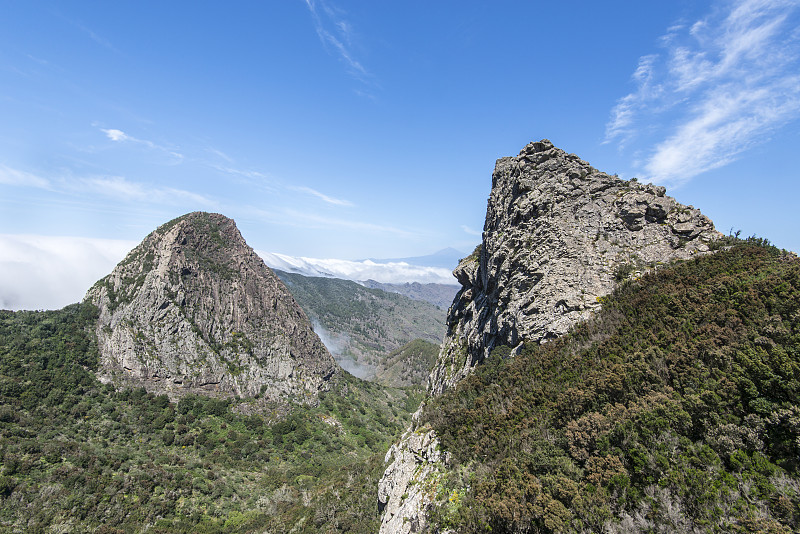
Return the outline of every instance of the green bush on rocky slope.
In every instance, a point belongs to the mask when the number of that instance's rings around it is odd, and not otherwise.
[[[724,251],[664,267],[616,289],[592,321],[575,327],[569,335],[543,345],[526,344],[519,355],[509,359],[509,347],[499,347],[475,373],[427,405],[423,419],[435,429],[453,462],[440,490],[433,523],[460,532],[797,532],[800,526],[800,260],[752,238]]]

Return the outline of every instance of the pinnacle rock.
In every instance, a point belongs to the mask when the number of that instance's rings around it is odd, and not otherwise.
[[[629,181],[599,171],[575,155],[566,153],[546,139],[526,145],[518,156],[499,159],[495,167],[481,246],[469,257],[461,261],[454,273],[462,287],[448,313],[448,335],[428,383],[430,394],[439,394],[468,374],[496,345],[520,346],[523,341],[544,342],[566,333],[572,325],[588,318],[621,279],[675,259],[686,259],[709,250],[708,243],[720,236],[709,219],[691,206],[684,206],[665,194],[665,187]]]

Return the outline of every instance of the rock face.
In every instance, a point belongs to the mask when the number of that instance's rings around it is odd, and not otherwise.
[[[402,534],[424,531],[428,523],[426,511],[431,501],[431,496],[436,494],[439,478],[445,466],[445,455],[439,449],[439,442],[432,431],[423,430],[409,430],[401,439],[399,443],[392,446],[386,455],[385,460],[389,465],[379,485],[378,492],[379,507],[383,514],[380,532],[388,534]]]
[[[684,259],[708,250],[708,242],[720,236],[709,219],[692,207],[684,206],[665,194],[665,188],[621,179],[596,170],[584,161],[553,146],[548,140],[528,144],[517,157],[502,158],[496,163],[481,247],[471,256],[461,261],[453,273],[462,285],[448,313],[448,332],[439,360],[429,379],[429,393],[437,395],[463,378],[498,345],[520,346],[523,340],[543,342],[566,333],[572,325],[589,317],[600,305],[600,297],[609,294],[619,280],[669,260]]]
[[[620,179],[597,170],[584,161],[553,146],[548,139],[528,144],[517,157],[502,158],[496,162],[481,245],[453,271],[462,286],[448,312],[448,332],[428,381],[428,395],[439,395],[469,374],[498,345],[520,348],[523,341],[544,342],[566,333],[573,324],[588,318],[619,281],[672,259],[686,259],[709,250],[708,243],[720,236],[709,219],[692,207],[683,206],[665,194],[665,188]],[[435,499],[438,474],[446,469],[446,457],[430,455],[438,440],[433,430],[411,428],[407,436],[386,457],[391,462],[379,484],[379,505],[385,509],[381,533],[408,533],[427,529],[427,513]],[[425,492],[414,491],[417,486],[433,488]]]
[[[150,391],[178,396],[189,392],[221,396],[253,396],[260,394],[275,398],[293,397],[313,402],[318,392],[325,389],[337,366],[313,330],[309,321],[283,284],[244,241],[233,220],[218,214],[196,212],[181,217],[163,225],[149,235],[106,277],[97,282],[83,298],[99,307],[97,334],[101,357],[101,378],[119,385],[143,386]]]

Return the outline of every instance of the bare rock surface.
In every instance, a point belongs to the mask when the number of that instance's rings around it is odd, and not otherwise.
[[[519,349],[524,341],[543,342],[565,334],[575,324],[588,318],[620,281],[666,262],[708,252],[708,243],[720,237],[710,220],[692,206],[684,206],[665,194],[665,188],[626,180],[599,171],[577,156],[556,148],[548,139],[528,144],[518,156],[498,159],[493,175],[482,242],[472,255],[462,260],[453,272],[462,286],[448,311],[448,331],[428,382],[428,395],[439,395],[467,376],[499,344]],[[380,533],[427,531],[429,510],[435,505],[439,476],[447,470],[445,453],[431,452],[439,441],[432,429],[412,429],[387,455],[387,469],[379,485],[379,505],[385,509]]]
[[[692,206],[684,206],[665,194],[665,188],[621,179],[599,171],[577,157],[553,146],[547,139],[529,144],[517,156],[498,159],[493,175],[482,244],[473,255],[461,261],[454,273],[462,286],[448,313],[448,332],[437,364],[429,378],[429,392],[436,396],[462,379],[498,345],[520,346],[523,341],[543,342],[565,334],[574,324],[588,318],[600,305],[600,297],[609,294],[619,280],[660,264],[708,251],[708,243],[720,236],[709,219]]]
[[[318,392],[325,389],[337,366],[311,326],[310,322],[284,285],[245,242],[232,220],[218,214],[194,212],[166,223],[150,234],[107,276],[96,283],[83,298],[99,307],[97,334],[101,357],[101,379],[123,386],[144,386],[147,390],[176,397],[190,392],[225,397],[262,395],[282,400],[291,396],[302,401],[314,401]]]
[[[439,449],[439,441],[434,432],[426,428],[408,431],[386,454],[385,461],[389,465],[379,483],[378,492],[379,508],[383,510],[380,533],[405,534],[424,531],[428,524],[427,511],[438,488],[438,480],[446,465],[445,456]]]

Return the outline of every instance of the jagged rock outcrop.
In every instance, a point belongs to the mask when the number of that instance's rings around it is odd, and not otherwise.
[[[101,378],[119,385],[144,386],[150,391],[178,396],[189,392],[222,396],[265,396],[282,400],[290,396],[312,402],[338,368],[314,331],[306,316],[283,284],[244,241],[233,220],[218,214],[195,212],[166,223],[150,234],[107,276],[96,283],[83,299],[97,305],[100,311],[97,334],[101,358]]]
[[[709,242],[719,237],[711,221],[691,206],[684,206],[665,194],[665,187],[623,180],[599,171],[573,154],[568,154],[545,140],[528,144],[517,157],[499,158],[494,171],[482,243],[476,253],[460,262],[454,273],[462,287],[449,311],[447,336],[437,364],[429,379],[429,393],[437,395],[463,378],[498,345],[519,346],[523,340],[541,342],[565,334],[572,325],[589,317],[600,305],[600,297],[609,294],[619,280],[656,265],[707,251]]]
[[[623,180],[597,170],[581,159],[555,147],[548,139],[528,144],[518,156],[498,159],[494,172],[482,243],[474,253],[461,261],[453,273],[462,286],[448,312],[448,332],[428,382],[428,395],[439,395],[469,374],[476,365],[485,359],[496,345],[520,347],[523,341],[544,342],[566,333],[571,326],[589,317],[620,280],[674,259],[686,259],[709,250],[708,243],[720,236],[709,219],[691,206],[684,206],[665,194],[665,188]],[[429,458],[430,445],[439,442],[433,430],[411,428],[408,435],[416,436],[415,440],[403,439],[386,458],[392,461],[379,484],[379,505],[389,512],[384,514],[380,533],[407,533],[426,531],[428,512],[435,499],[438,474],[447,468],[443,457]],[[414,492],[411,485],[428,487],[428,492]],[[405,502],[413,493],[414,501]]]
[[[385,461],[389,466],[382,477],[378,490],[378,503],[383,515],[380,533],[402,534],[424,531],[428,523],[427,510],[438,489],[438,482],[446,465],[446,455],[439,449],[439,441],[433,432],[426,429],[410,429],[386,454]]]

